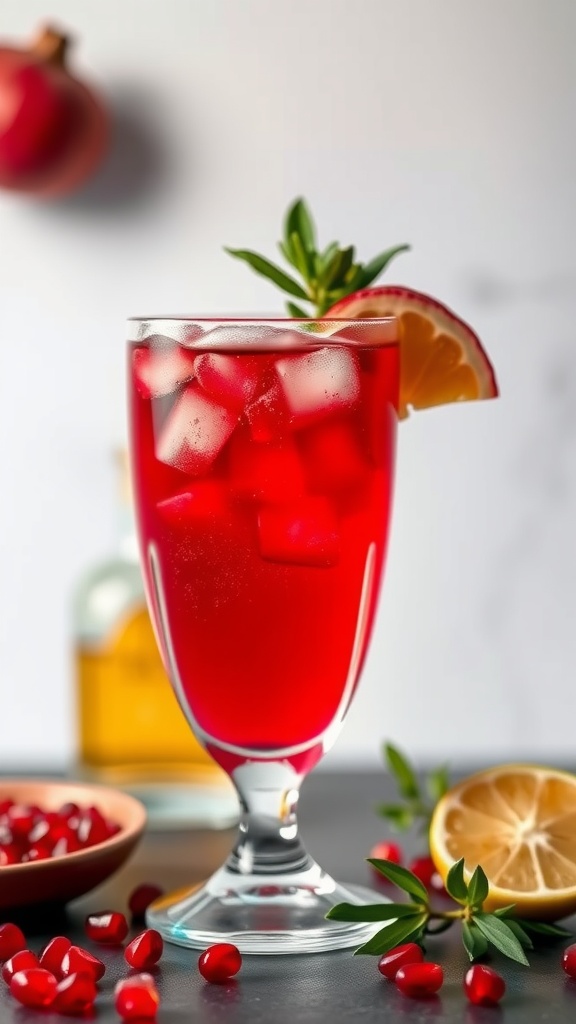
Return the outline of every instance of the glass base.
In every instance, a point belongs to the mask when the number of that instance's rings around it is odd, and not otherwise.
[[[146,919],[148,925],[160,932],[165,940],[184,947],[202,949],[216,942],[233,942],[244,954],[296,954],[327,951],[359,946],[384,926],[385,922],[351,923],[324,919],[327,912],[338,903],[369,904],[389,902],[386,897],[367,888],[337,883],[316,864],[312,864],[307,870],[285,875],[239,875],[225,867],[216,872],[205,884],[162,897],[148,908]]]

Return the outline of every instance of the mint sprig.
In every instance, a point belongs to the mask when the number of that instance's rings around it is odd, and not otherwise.
[[[483,909],[489,892],[489,882],[481,866],[477,866],[467,883],[463,858],[452,866],[446,880],[446,890],[459,906],[453,910],[437,910],[430,905],[428,892],[417,877],[410,871],[390,861],[370,859],[370,864],[411,899],[407,902],[368,905],[340,904],[331,909],[327,915],[329,919],[360,922],[389,922],[357,950],[356,954],[382,955],[401,943],[413,941],[423,945],[426,939],[460,922],[462,929],[462,941],[471,962],[493,949],[521,964],[530,966],[525,951],[532,949],[536,940],[552,942],[572,937],[571,933],[560,926],[545,922],[527,921],[514,917],[514,904],[491,913]]]
[[[379,814],[388,820],[397,831],[409,830],[413,825],[418,824],[422,832],[428,832],[432,815],[436,804],[446,792],[449,786],[448,766],[440,766],[427,774],[422,786],[419,781],[415,770],[405,755],[396,747],[387,742],[382,750],[387,769],[396,782],[399,799],[392,803],[381,804],[377,809]]]
[[[354,245],[340,247],[340,242],[331,242],[323,249],[318,249],[316,228],[306,201],[301,197],[292,203],[285,216],[282,240],[278,244],[281,254],[291,269],[290,273],[268,259],[251,250],[226,248],[226,252],[248,264],[255,272],[271,281],[289,295],[311,305],[309,311],[292,301],[286,301],[286,309],[291,317],[300,318],[322,317],[337,302],[356,291],[367,287],[375,281],[397,255],[410,249],[409,244],[396,245],[382,252],[364,264],[357,259]]]

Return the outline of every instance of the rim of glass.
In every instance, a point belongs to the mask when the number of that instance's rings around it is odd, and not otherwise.
[[[199,316],[188,315],[182,316],[168,314],[164,315],[157,314],[148,316],[131,316],[127,318],[127,322],[135,322],[139,323],[153,321],[165,321],[177,323],[189,323],[242,324],[246,323],[263,324],[285,323],[306,325],[323,323],[327,325],[331,323],[357,324],[361,323],[372,324],[383,324],[397,322],[397,318],[394,314],[381,317],[364,317],[360,318],[342,317],[321,317],[299,318],[267,316],[256,317],[242,316],[222,316],[218,315],[210,316],[203,315]]]
[[[220,349],[234,351],[267,350],[274,351],[283,345],[283,335],[292,332],[291,348],[312,348],[336,346],[383,348],[398,345],[398,319],[394,316],[365,318],[325,317],[314,318],[218,316],[182,317],[157,315],[150,317],[131,317],[127,320],[129,344],[144,344],[153,337],[160,346],[164,341],[190,348]],[[220,329],[220,333],[217,338],[210,335]],[[242,337],[243,328],[247,337]]]

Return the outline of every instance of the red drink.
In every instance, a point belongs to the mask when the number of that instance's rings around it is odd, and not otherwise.
[[[230,754],[263,758],[309,756],[308,769],[332,740],[356,687],[373,624],[389,526],[398,386],[398,352],[391,323],[371,328],[371,345],[362,345],[361,320],[351,329],[358,340],[346,341],[346,326],[330,338],[274,328],[256,343],[234,344],[231,328],[219,327],[203,336],[197,323],[185,346],[156,333],[130,348],[132,455],[142,555],[150,606],[165,663],[183,708],[214,757],[229,768]]]

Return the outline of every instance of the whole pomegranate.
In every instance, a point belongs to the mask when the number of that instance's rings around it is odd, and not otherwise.
[[[89,177],[104,156],[108,139],[108,120],[105,110],[97,96],[84,84],[70,74],[65,64],[70,38],[49,26],[42,29],[34,43],[24,50],[0,45],[0,187],[47,197],[62,196],[74,191]]]

